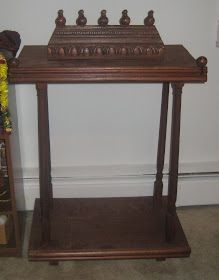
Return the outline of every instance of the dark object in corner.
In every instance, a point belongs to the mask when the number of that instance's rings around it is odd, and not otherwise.
[[[13,57],[15,57],[18,50],[20,46],[21,42],[20,35],[18,32],[14,31],[4,30],[6,31],[0,32],[0,52],[3,52],[7,60],[8,60]]]

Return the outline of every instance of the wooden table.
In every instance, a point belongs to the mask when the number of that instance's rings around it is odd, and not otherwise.
[[[17,60],[11,61],[9,73],[10,83],[36,83],[38,102],[39,167],[40,171],[40,199],[36,199],[33,218],[29,249],[29,260],[47,260],[53,265],[60,260],[85,259],[155,258],[160,260],[170,257],[184,257],[189,256],[191,251],[177,216],[175,204],[177,195],[178,167],[181,103],[182,89],[185,83],[204,83],[207,79],[207,58],[201,57],[195,60],[182,45],[170,45],[166,47],[164,58],[160,60],[141,60],[137,59],[127,60],[84,60],[60,62],[47,60],[47,46],[25,46]],[[153,197],[111,198],[53,198],[51,178],[51,169],[47,88],[47,83],[116,83],[116,82],[139,83],[163,83],[157,158],[157,170]],[[168,196],[162,196],[163,185],[162,181],[166,138],[167,117],[169,90],[169,84],[171,84],[173,97],[172,108],[172,118],[169,171]]]

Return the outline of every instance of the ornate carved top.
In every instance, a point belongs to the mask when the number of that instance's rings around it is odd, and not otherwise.
[[[56,26],[48,45],[48,59],[70,59],[94,59],[101,58],[120,59],[125,57],[126,59],[147,58],[161,58],[164,52],[164,45],[154,23],[153,11],[149,11],[147,16],[144,21],[144,25],[130,25],[130,18],[127,10],[122,10],[122,16],[119,21],[120,25],[108,25],[109,20],[106,14],[106,10],[101,10],[101,15],[98,20],[98,25],[86,25],[87,21],[83,10],[79,10],[76,25],[65,25],[66,21],[63,15],[63,10],[59,10],[57,19],[56,20]]]

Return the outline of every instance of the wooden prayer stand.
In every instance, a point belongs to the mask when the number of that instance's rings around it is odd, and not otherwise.
[[[98,22],[99,26],[86,26],[87,20],[80,9],[76,26],[67,26],[61,9],[56,22],[56,28],[48,46],[24,46],[19,58],[11,60],[9,75],[11,83],[36,83],[38,102],[39,167],[40,171],[40,199],[36,199],[33,218],[29,249],[29,260],[46,260],[55,265],[61,260],[86,259],[118,259],[141,258],[153,258],[160,260],[171,257],[188,257],[191,251],[177,216],[175,204],[177,195],[178,167],[180,131],[181,97],[184,83],[203,83],[207,81],[207,59],[200,56],[196,61],[182,45],[164,45],[154,25],[153,11],[149,12],[144,22],[145,26],[129,26],[130,20],[126,10],[123,11],[119,26],[108,26],[106,11],[102,11]],[[163,83],[157,161],[157,171],[153,197],[105,198],[53,198],[52,190],[47,90],[47,83],[116,83],[120,82],[135,83]],[[162,182],[165,150],[169,89],[171,83],[173,96],[168,193],[167,197],[162,195],[163,187]]]

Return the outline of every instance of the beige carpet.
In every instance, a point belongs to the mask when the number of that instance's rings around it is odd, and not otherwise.
[[[127,260],[105,261],[74,261],[60,262],[58,266],[51,266],[46,262],[28,262],[27,257],[27,240],[29,233],[31,218],[31,213],[26,213],[26,222],[25,239],[23,253],[23,258],[0,258],[0,280],[12,280],[10,279],[21,280],[61,279],[88,280],[144,280],[152,280],[156,279],[163,280],[182,280],[219,280],[219,206],[205,206],[201,207],[191,207],[179,208],[177,211],[186,234],[190,245],[192,249],[192,253],[190,258],[182,259],[168,259],[163,262],[158,262],[154,260]]]

